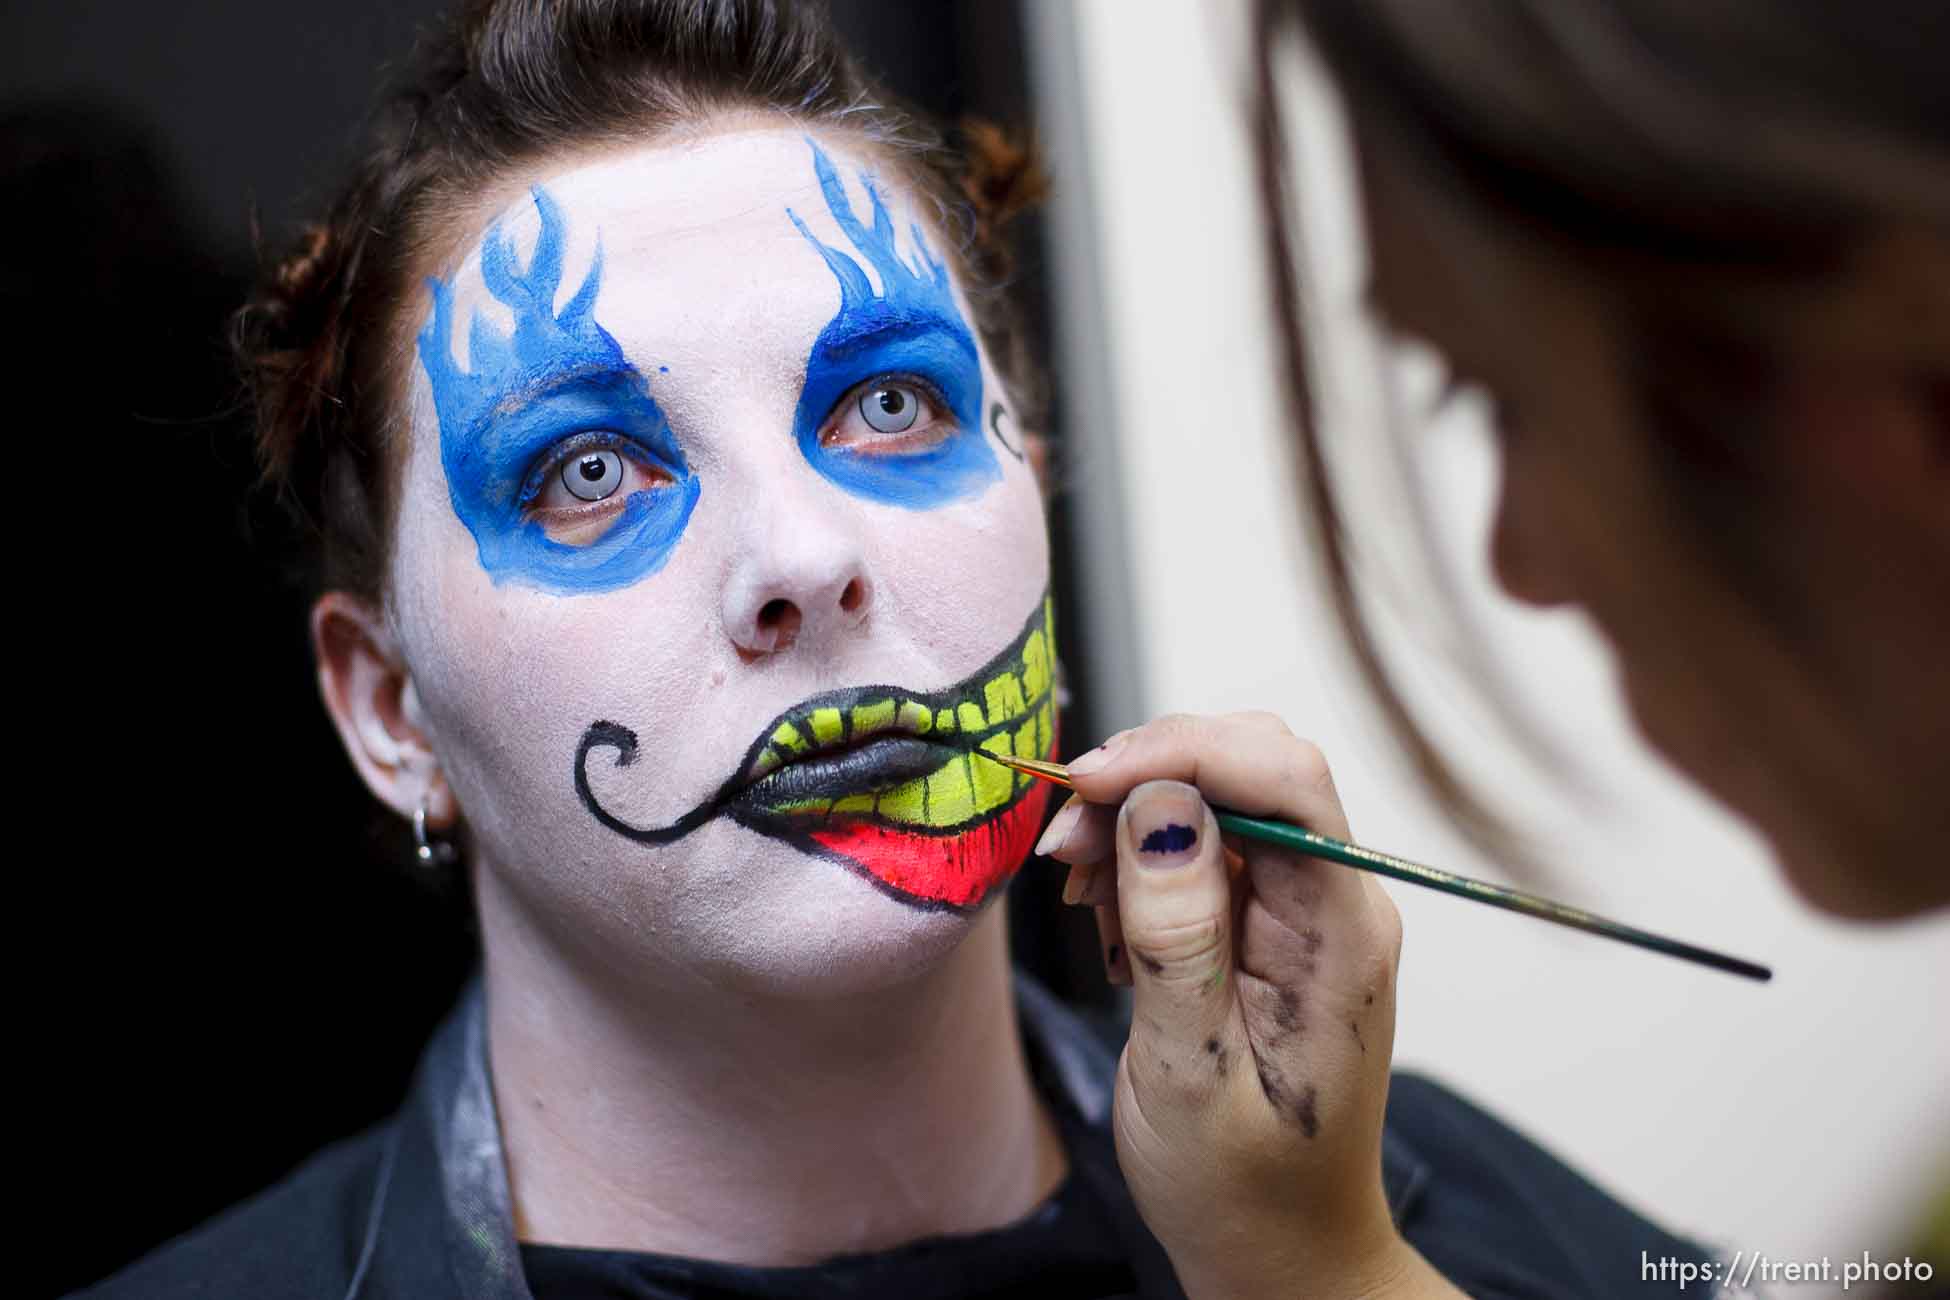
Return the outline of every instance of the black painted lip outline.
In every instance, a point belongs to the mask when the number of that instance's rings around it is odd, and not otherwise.
[[[806,837],[788,831],[788,817],[765,809],[739,807],[739,796],[756,785],[747,776],[782,723],[809,716],[815,708],[840,707],[850,735],[850,705],[861,699],[901,698],[938,708],[961,703],[1020,657],[1031,636],[1048,625],[1049,596],[1047,590],[1010,644],[960,682],[933,692],[914,692],[892,685],[845,686],[810,698],[781,712],[762,730],[732,774],[714,793],[666,827],[635,827],[604,809],[589,783],[586,770],[590,750],[609,747],[617,750],[616,768],[633,766],[640,746],[634,730],[611,720],[596,720],[585,729],[576,749],[572,769],[574,789],[584,806],[601,825],[634,842],[653,846],[677,841],[720,814],[730,812],[740,824],[797,843]],[[966,733],[956,730],[956,744],[923,736],[944,748],[970,753],[988,728],[959,744]],[[1006,813],[1022,797],[1020,788],[1009,802],[991,811],[983,820]],[[915,834],[928,834],[931,828],[901,826]],[[953,834],[967,830],[964,825],[952,828]]]

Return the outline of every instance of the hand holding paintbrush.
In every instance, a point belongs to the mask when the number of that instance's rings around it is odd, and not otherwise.
[[[1230,873],[1213,804],[1256,810],[1345,840],[1347,825],[1325,762],[1274,718],[1169,718],[1124,734],[1067,768],[1078,794],[1053,822],[1039,849],[1085,873],[1114,874],[1116,890],[1098,911],[1106,926],[1106,961],[1134,984],[1134,1020],[1118,1074],[1113,1130],[1127,1183],[1190,1295],[1456,1295],[1395,1230],[1381,1186],[1379,1153],[1393,1039],[1395,979],[1401,940],[1399,914],[1375,878],[1255,840],[1237,842],[1244,869]]]
[[[1400,918],[1373,876],[1384,875],[1751,978],[1767,979],[1765,967],[1502,887],[1353,845],[1323,757],[1269,714],[1226,718],[1171,717],[1121,735],[1069,765],[996,758],[999,763],[1078,791],[1051,824],[1037,850],[1073,866],[1064,899],[1096,908],[1110,978],[1134,986],[1134,1025],[1120,1068],[1114,1131],[1127,1180],[1191,1294],[1457,1294],[1393,1231],[1378,1181],[1381,1116],[1391,1055]]]

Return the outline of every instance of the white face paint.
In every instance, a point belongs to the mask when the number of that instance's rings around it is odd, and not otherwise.
[[[391,576],[394,614],[435,747],[471,829],[477,858],[544,929],[574,946],[751,988],[839,987],[908,972],[945,952],[1029,851],[1044,791],[965,751],[970,745],[1044,757],[1053,749],[1045,519],[1003,390],[907,188],[858,150],[781,125],[650,147],[549,176],[504,211],[454,273],[434,283],[415,355],[411,428]]]

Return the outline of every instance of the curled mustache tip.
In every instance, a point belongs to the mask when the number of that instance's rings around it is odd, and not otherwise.
[[[602,806],[586,777],[589,752],[599,748],[611,748],[617,752],[615,767],[630,767],[635,761],[639,748],[637,736],[632,730],[618,723],[601,719],[587,727],[577,748],[573,765],[574,788],[585,808],[600,824],[633,841],[645,844],[666,844],[683,837],[715,813],[715,803],[701,805],[679,821],[663,827],[638,827],[616,816]]]
[[[591,749],[608,747],[618,750],[616,766],[630,766],[636,759],[639,746],[636,734],[624,725],[600,719],[586,729],[578,748],[577,763],[579,771]]]

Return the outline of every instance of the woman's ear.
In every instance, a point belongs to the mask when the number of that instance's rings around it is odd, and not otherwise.
[[[1026,458],[1046,501],[1052,493],[1049,465],[1050,455],[1048,439],[1041,433],[1025,431],[1020,437]]]
[[[401,816],[410,819],[424,800],[429,827],[445,830],[455,822],[458,812],[451,790],[433,752],[414,687],[397,644],[380,613],[366,601],[341,590],[324,593],[311,608],[310,632],[323,700],[353,764],[374,794]]]
[[[1051,473],[1051,452],[1049,440],[1044,433],[1024,429],[1017,432],[1023,460],[1030,469],[1046,511],[1050,508],[1054,497],[1055,487]]]

